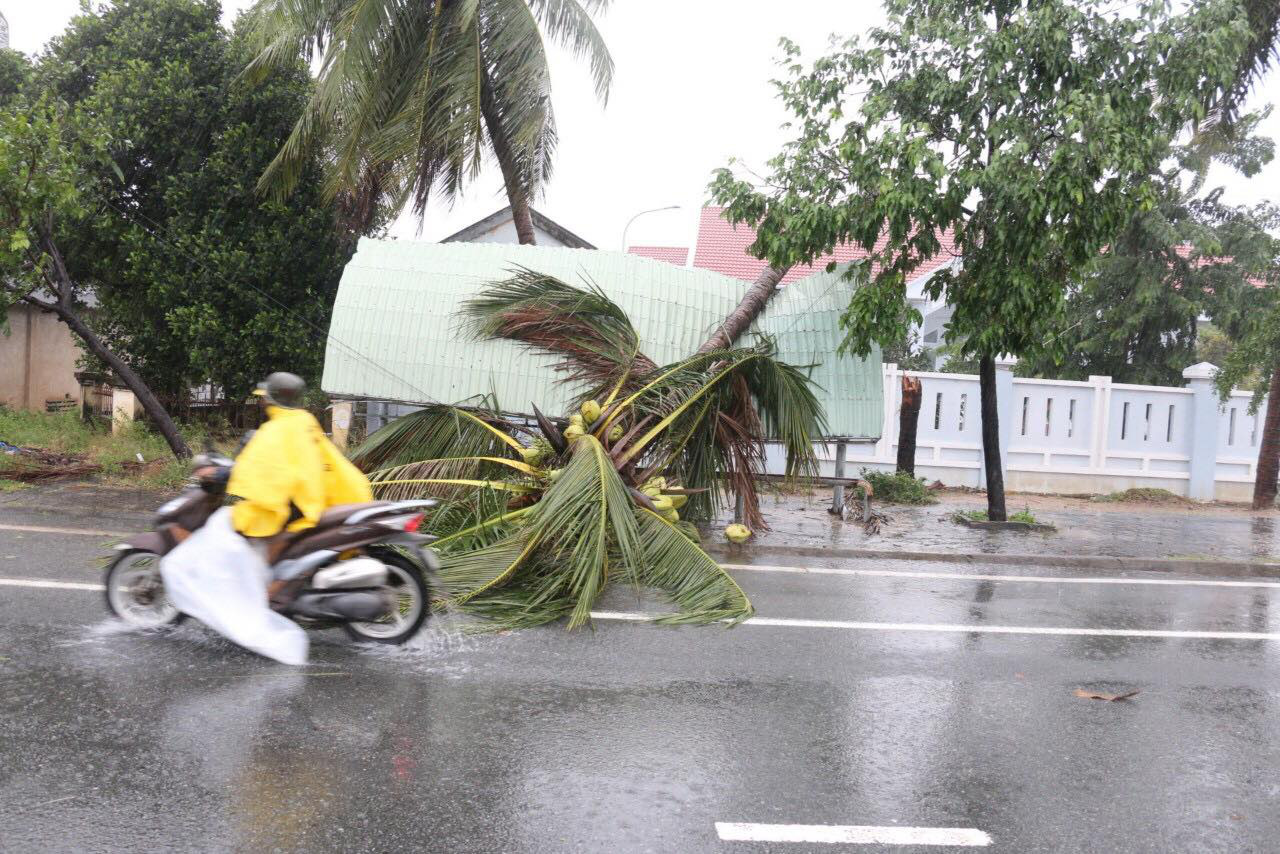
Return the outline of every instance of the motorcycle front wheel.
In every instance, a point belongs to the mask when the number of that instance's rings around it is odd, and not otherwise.
[[[111,613],[132,627],[142,629],[154,629],[179,624],[186,616],[168,600],[159,568],[160,556],[153,553],[139,550],[124,551],[110,563],[105,572],[105,595],[107,607]]]
[[[391,549],[380,549],[372,554],[386,566],[388,573],[386,589],[395,604],[388,615],[377,621],[344,623],[343,627],[352,640],[392,645],[403,644],[417,633],[428,617],[430,609],[430,588],[420,567],[413,561]]]

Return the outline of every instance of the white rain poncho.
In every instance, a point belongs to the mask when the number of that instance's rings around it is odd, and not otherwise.
[[[308,638],[301,627],[270,609],[267,596],[268,568],[263,558],[232,528],[231,508],[221,508],[206,523],[161,560],[160,569],[167,595],[176,607],[241,646],[286,664],[303,665],[307,660]]]

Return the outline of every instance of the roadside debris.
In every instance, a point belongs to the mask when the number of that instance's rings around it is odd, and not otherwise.
[[[851,516],[857,515],[861,517],[866,535],[874,535],[880,533],[882,525],[891,521],[891,516],[872,510],[871,499],[874,493],[874,487],[865,479],[859,479],[849,483],[844,495],[844,501],[839,510],[839,515],[842,521],[846,520]]]
[[[1116,694],[1085,690],[1087,689],[1076,689],[1073,694],[1079,698],[1111,702],[1116,702],[1125,701],[1139,694],[1140,690],[1135,690],[1124,693]]]
[[[101,470],[101,466],[90,462],[82,455],[59,454],[34,448],[24,448],[0,440],[0,454],[4,454],[4,460],[0,467],[0,477],[9,480],[30,483],[92,474]]]

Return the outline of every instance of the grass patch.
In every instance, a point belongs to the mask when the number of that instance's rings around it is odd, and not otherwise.
[[[917,479],[905,473],[895,472],[891,473],[866,469],[862,469],[859,476],[871,485],[873,492],[873,499],[886,503],[913,505],[927,505],[937,503],[937,499],[928,489],[923,478]]]
[[[1029,524],[1040,524],[1027,507],[1022,510],[1008,515],[1007,521],[1024,523]],[[989,521],[987,510],[972,510],[970,511],[957,511],[956,515],[973,522],[985,522]]]
[[[1161,488],[1141,487],[1115,492],[1100,497],[1096,500],[1111,502],[1127,502],[1157,504],[1186,504],[1191,503],[1188,499]]]
[[[76,413],[43,413],[11,410],[0,407],[0,440],[24,448],[31,448],[73,458],[100,467],[99,478],[110,485],[153,490],[171,490],[182,486],[188,474],[188,464],[175,460],[164,438],[138,421],[113,434],[109,423],[82,421]],[[186,425],[180,428],[189,446],[198,449],[208,433],[199,426]],[[0,483],[14,483],[3,479],[5,471],[31,465],[19,456],[0,455]],[[10,488],[0,487],[0,491],[14,491]]]
[[[0,494],[11,493],[19,491],[30,487],[29,485],[18,481],[0,478]]]

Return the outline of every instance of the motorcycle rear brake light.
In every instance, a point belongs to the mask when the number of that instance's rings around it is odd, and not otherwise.
[[[425,517],[425,514],[420,513],[414,516],[407,521],[404,526],[404,530],[409,533],[416,533]]]

